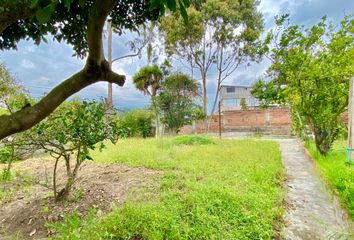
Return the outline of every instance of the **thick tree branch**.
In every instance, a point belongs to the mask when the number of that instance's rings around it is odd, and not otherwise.
[[[125,76],[117,74],[109,70],[107,71],[104,67],[100,75],[97,71],[92,74],[92,70],[86,68],[85,69],[77,73],[66,80],[53,89],[52,91],[33,106],[26,107],[10,115],[4,115],[0,116],[0,139],[15,133],[24,131],[30,128],[42,120],[57,108],[61,103],[74,94],[84,88],[94,83],[101,81],[107,81],[123,86],[125,80]]]
[[[0,116],[0,139],[15,133],[24,131],[30,128],[42,120],[55,110],[66,99],[82,89],[94,83],[101,81],[106,81],[123,86],[125,80],[125,76],[114,73],[108,63],[104,58],[102,46],[102,34],[105,21],[109,13],[116,3],[116,0],[108,0],[104,1],[96,0],[92,9],[88,24],[88,30],[87,34],[88,38],[89,54],[85,68],[60,84],[33,106],[24,107],[24,108],[10,115],[4,115]]]
[[[87,38],[89,50],[88,63],[91,64],[95,64],[99,65],[104,59],[102,40],[103,30],[105,23],[107,17],[110,11],[112,10],[116,3],[116,0],[106,0],[104,1],[96,0],[93,5],[91,14],[89,18],[87,32]]]

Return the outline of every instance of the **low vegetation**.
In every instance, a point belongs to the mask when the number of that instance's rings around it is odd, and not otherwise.
[[[135,110],[126,112],[120,115],[118,121],[117,129],[119,136],[119,137],[123,138],[132,137],[142,137],[144,138],[148,137],[153,136],[153,128],[152,124],[153,118],[153,113],[150,111],[141,109],[139,110]]]
[[[212,138],[204,136],[198,135],[191,136],[185,135],[181,135],[183,136],[178,136],[174,138],[174,142],[175,144],[194,145],[210,144],[214,144],[215,142]]]
[[[349,164],[347,161],[347,157],[345,153],[346,143],[345,141],[336,141],[331,152],[327,156],[323,156],[317,152],[314,142],[307,145],[307,148],[315,160],[322,176],[332,189],[339,197],[342,204],[346,209],[351,219],[354,219],[354,180],[354,164]]]
[[[173,139],[134,139],[130,138],[118,141],[117,145],[107,144],[105,151],[92,153],[92,157],[97,161],[103,163],[120,163],[135,167],[146,167],[159,171],[159,187],[133,194],[125,204],[106,215],[94,210],[84,219],[78,215],[66,216],[64,222],[50,225],[58,234],[54,239],[210,239],[270,239],[276,235],[275,226],[283,212],[282,203],[283,193],[281,187],[283,173],[279,148],[276,143],[250,140],[212,140],[199,136],[188,137],[184,136]],[[213,144],[203,144],[206,140]]]

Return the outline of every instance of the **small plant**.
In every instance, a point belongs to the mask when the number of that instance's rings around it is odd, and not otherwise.
[[[201,135],[195,135],[191,136],[183,135],[182,136],[178,136],[174,138],[174,143],[178,145],[199,145],[214,144],[215,142],[209,137]]]
[[[84,190],[80,188],[81,189],[77,189],[74,194],[74,198],[73,200],[74,202],[78,202],[83,198],[84,194]]]
[[[244,110],[248,110],[249,108],[245,99],[246,98],[242,98],[240,102],[241,109]]]
[[[106,117],[103,103],[91,102],[85,102],[74,101],[68,102],[63,105],[46,119],[37,125],[26,134],[27,139],[29,139],[29,144],[35,148],[40,148],[46,151],[56,160],[55,163],[53,177],[53,187],[54,197],[56,201],[61,200],[66,200],[76,179],[80,167],[85,160],[92,160],[88,152],[99,146],[100,150],[104,147],[103,140],[109,140],[114,144],[118,138],[117,129],[117,124],[114,117]],[[59,160],[65,160],[65,165],[67,176],[67,180],[63,189],[57,191],[57,183],[56,174]]]
[[[49,213],[50,211],[49,207],[50,206],[46,205],[42,207],[42,213]]]

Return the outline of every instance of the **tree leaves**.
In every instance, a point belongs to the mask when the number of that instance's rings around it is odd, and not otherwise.
[[[166,0],[168,8],[172,11],[176,11],[176,5],[177,7],[176,0]]]
[[[272,43],[274,47],[269,56],[272,60],[272,64],[268,70],[268,76],[273,80],[269,83],[256,83],[255,94],[260,98],[267,101],[273,101],[282,95],[290,106],[294,114],[293,119],[294,123],[302,122],[301,126],[295,126],[298,133],[302,135],[309,129],[315,134],[316,146],[321,154],[327,154],[333,142],[337,138],[341,128],[340,114],[346,110],[348,102],[349,79],[354,73],[354,37],[350,30],[354,25],[354,21],[347,17],[341,22],[341,28],[336,29],[324,18],[309,29],[295,25],[282,25],[288,21],[288,15],[284,15],[276,19],[278,32],[268,34],[265,45]],[[276,87],[284,84],[284,89]]]
[[[41,23],[48,22],[51,18],[53,12],[54,12],[56,3],[52,3],[43,8],[38,9],[36,13],[36,17],[40,24]]]

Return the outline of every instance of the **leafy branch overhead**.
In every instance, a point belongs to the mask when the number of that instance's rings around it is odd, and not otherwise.
[[[56,41],[64,41],[73,46],[74,54],[80,57],[87,57],[87,61],[83,69],[64,81],[56,87],[36,104],[20,110],[10,115],[0,116],[1,127],[0,132],[0,139],[10,135],[30,128],[50,114],[66,99],[83,88],[99,81],[106,81],[122,86],[125,81],[125,76],[113,72],[104,56],[102,44],[103,28],[107,18],[111,22],[113,30],[121,34],[126,30],[135,31],[148,21],[156,20],[165,13],[166,9],[182,12],[186,19],[185,8],[189,6],[189,1],[163,0],[126,0],[122,1],[112,0],[101,1],[97,0],[26,0],[14,1],[6,0],[1,2],[0,15],[0,50],[15,48],[21,39],[31,39],[37,44],[45,40],[46,36],[51,35]]]

